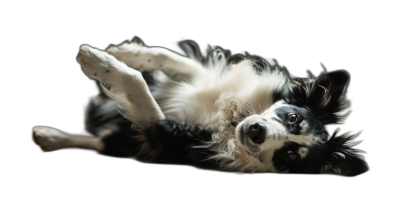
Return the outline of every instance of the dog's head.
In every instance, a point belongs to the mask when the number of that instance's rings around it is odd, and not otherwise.
[[[360,150],[350,148],[356,144],[350,141],[357,136],[346,134],[338,136],[337,131],[329,137],[324,125],[338,123],[346,116],[338,114],[348,106],[345,96],[350,77],[346,71],[341,70],[322,74],[318,78],[313,77],[306,79],[292,79],[290,89],[278,99],[274,104],[261,114],[249,116],[242,120],[231,122],[235,127],[235,135],[237,140],[248,152],[259,160],[265,169],[278,172],[301,173],[319,173],[330,172],[350,176],[358,175],[368,170],[368,166],[359,154]]]

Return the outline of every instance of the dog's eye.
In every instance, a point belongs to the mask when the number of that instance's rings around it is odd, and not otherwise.
[[[294,161],[297,159],[297,155],[291,151],[290,152],[289,150],[288,155],[289,160]]]
[[[299,115],[297,114],[289,114],[288,117],[288,121],[291,123],[297,122],[299,119]]]

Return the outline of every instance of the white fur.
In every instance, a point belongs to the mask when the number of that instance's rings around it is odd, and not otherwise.
[[[123,62],[119,61],[113,56],[103,51],[91,47],[87,45],[82,45],[80,49],[80,55],[77,60],[81,65],[83,71],[89,78],[97,80],[111,86],[111,91],[107,91],[106,88],[103,88],[111,98],[118,102],[126,112],[124,114],[128,120],[143,128],[150,126],[156,122],[165,118],[165,117],[158,105],[151,95],[146,83],[143,78],[140,72],[125,65]]]
[[[302,147],[298,150],[298,154],[302,157],[300,158],[305,158],[308,152],[308,148],[304,147]]]
[[[180,55],[164,48],[158,47],[152,47],[142,46],[141,44],[126,42],[118,46],[108,48],[108,49],[105,51],[114,56],[119,60],[122,61],[127,65],[140,71],[147,70],[159,70],[168,75],[169,78],[175,81],[189,81],[193,75],[200,71],[204,70],[203,66],[196,61]]]
[[[104,145],[100,138],[90,137],[89,136],[73,135],[69,134],[54,128],[43,126],[37,126],[33,128],[33,138],[36,143],[41,146],[44,151],[52,151],[63,148],[72,147],[78,147],[82,148],[95,149],[99,151],[103,149]]]

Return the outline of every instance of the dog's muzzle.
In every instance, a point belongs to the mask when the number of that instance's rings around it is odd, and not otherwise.
[[[254,121],[254,119],[249,119],[249,121],[247,121],[243,124],[243,128],[242,126],[245,135],[248,136],[251,141],[256,144],[262,144],[265,140],[267,132],[267,129],[264,123],[259,121]]]

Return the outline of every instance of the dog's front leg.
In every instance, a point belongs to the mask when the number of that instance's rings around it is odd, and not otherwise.
[[[129,67],[125,64],[106,52],[91,47],[87,45],[81,45],[77,59],[81,66],[83,71],[89,78],[98,80],[110,90],[106,90],[112,99],[118,102],[123,109],[123,112],[126,118],[141,128],[151,127],[154,123],[165,118],[165,117],[159,106],[152,96],[144,79],[139,71]]]
[[[107,52],[126,64],[131,67],[140,71],[147,70],[160,70],[170,78],[175,81],[190,81],[193,77],[202,72],[205,69],[201,63],[172,51],[161,47],[149,47],[140,42],[134,41],[130,42],[125,42],[117,46],[111,46],[106,49]]]

